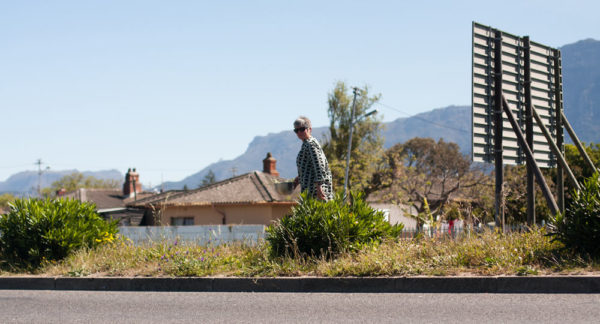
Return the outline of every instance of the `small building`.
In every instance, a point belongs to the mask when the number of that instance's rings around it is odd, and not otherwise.
[[[56,194],[60,197],[69,198],[84,202],[90,202],[95,204],[98,213],[106,219],[112,220],[119,219],[119,226],[134,226],[143,225],[142,222],[144,213],[138,209],[127,207],[127,204],[156,195],[155,193],[142,191],[142,186],[139,180],[139,174],[134,167],[126,172],[125,181],[122,189],[108,189],[82,188],[67,193],[62,190]]]
[[[128,203],[128,207],[144,209],[145,214],[143,223],[149,225],[210,225],[233,224],[258,224],[267,225],[289,213],[292,207],[297,204],[299,188],[292,192],[289,182],[279,177],[279,173],[276,169],[276,161],[269,152],[263,162],[263,171],[254,171],[224,180],[198,189],[183,191],[168,191],[155,196]]]
[[[391,224],[397,224],[401,223],[404,225],[404,229],[409,230],[416,230],[417,226],[417,219],[412,215],[416,215],[417,213],[414,207],[406,205],[402,205],[390,203],[372,202],[367,203],[374,209],[383,211],[386,216],[386,220]]]

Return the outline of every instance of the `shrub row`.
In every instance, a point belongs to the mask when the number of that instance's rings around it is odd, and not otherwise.
[[[272,256],[298,256],[303,257],[310,256],[317,257],[324,256],[331,257],[341,252],[357,250],[366,244],[377,242],[387,238],[396,238],[402,233],[403,224],[393,225],[386,221],[383,212],[375,210],[365,203],[363,193],[352,193],[347,204],[340,192],[333,199],[326,202],[308,197],[306,193],[302,193],[299,202],[292,210],[291,215],[286,216],[267,228],[265,240],[269,243]]]
[[[550,225],[550,235],[554,240],[562,242],[566,247],[574,250],[579,253],[587,254],[593,257],[600,257],[600,187],[599,174],[596,173],[591,177],[585,180],[581,190],[573,192],[573,199],[566,209],[565,215],[559,214],[552,221]]]
[[[54,261],[61,260],[74,251],[83,248],[92,248],[104,243],[112,242],[118,230],[117,222],[107,222],[97,214],[95,205],[68,199],[17,199],[11,205],[8,213],[0,216],[0,260],[10,267],[31,270],[36,268],[46,261]]]

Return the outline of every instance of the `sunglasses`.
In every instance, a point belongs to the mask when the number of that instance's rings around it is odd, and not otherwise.
[[[294,131],[296,133],[303,132],[308,128],[306,127],[301,127],[299,128],[295,128]]]

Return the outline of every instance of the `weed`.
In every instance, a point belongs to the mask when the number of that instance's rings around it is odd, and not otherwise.
[[[359,250],[342,252],[334,258],[314,257],[271,256],[268,245],[264,241],[256,245],[237,243],[218,245],[183,244],[165,240],[136,246],[118,237],[112,245],[103,245],[93,249],[82,249],[59,262],[47,262],[40,272],[46,275],[71,276],[103,275],[110,276],[198,276],[203,277],[218,276],[237,277],[314,276],[341,277],[348,276],[407,276],[426,275],[433,276],[462,274],[483,275],[540,275],[552,273],[587,273],[600,271],[600,265],[597,260],[587,259],[563,249],[559,242],[551,242],[544,229],[535,228],[528,232],[507,234],[487,232],[462,236],[455,239],[423,237],[419,239],[403,240],[389,240],[365,245]]]

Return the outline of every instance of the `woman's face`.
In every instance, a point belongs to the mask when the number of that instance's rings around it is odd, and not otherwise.
[[[301,140],[305,140],[309,138],[311,133],[311,128],[301,127],[297,127],[299,128],[295,128],[294,131],[299,139]]]

